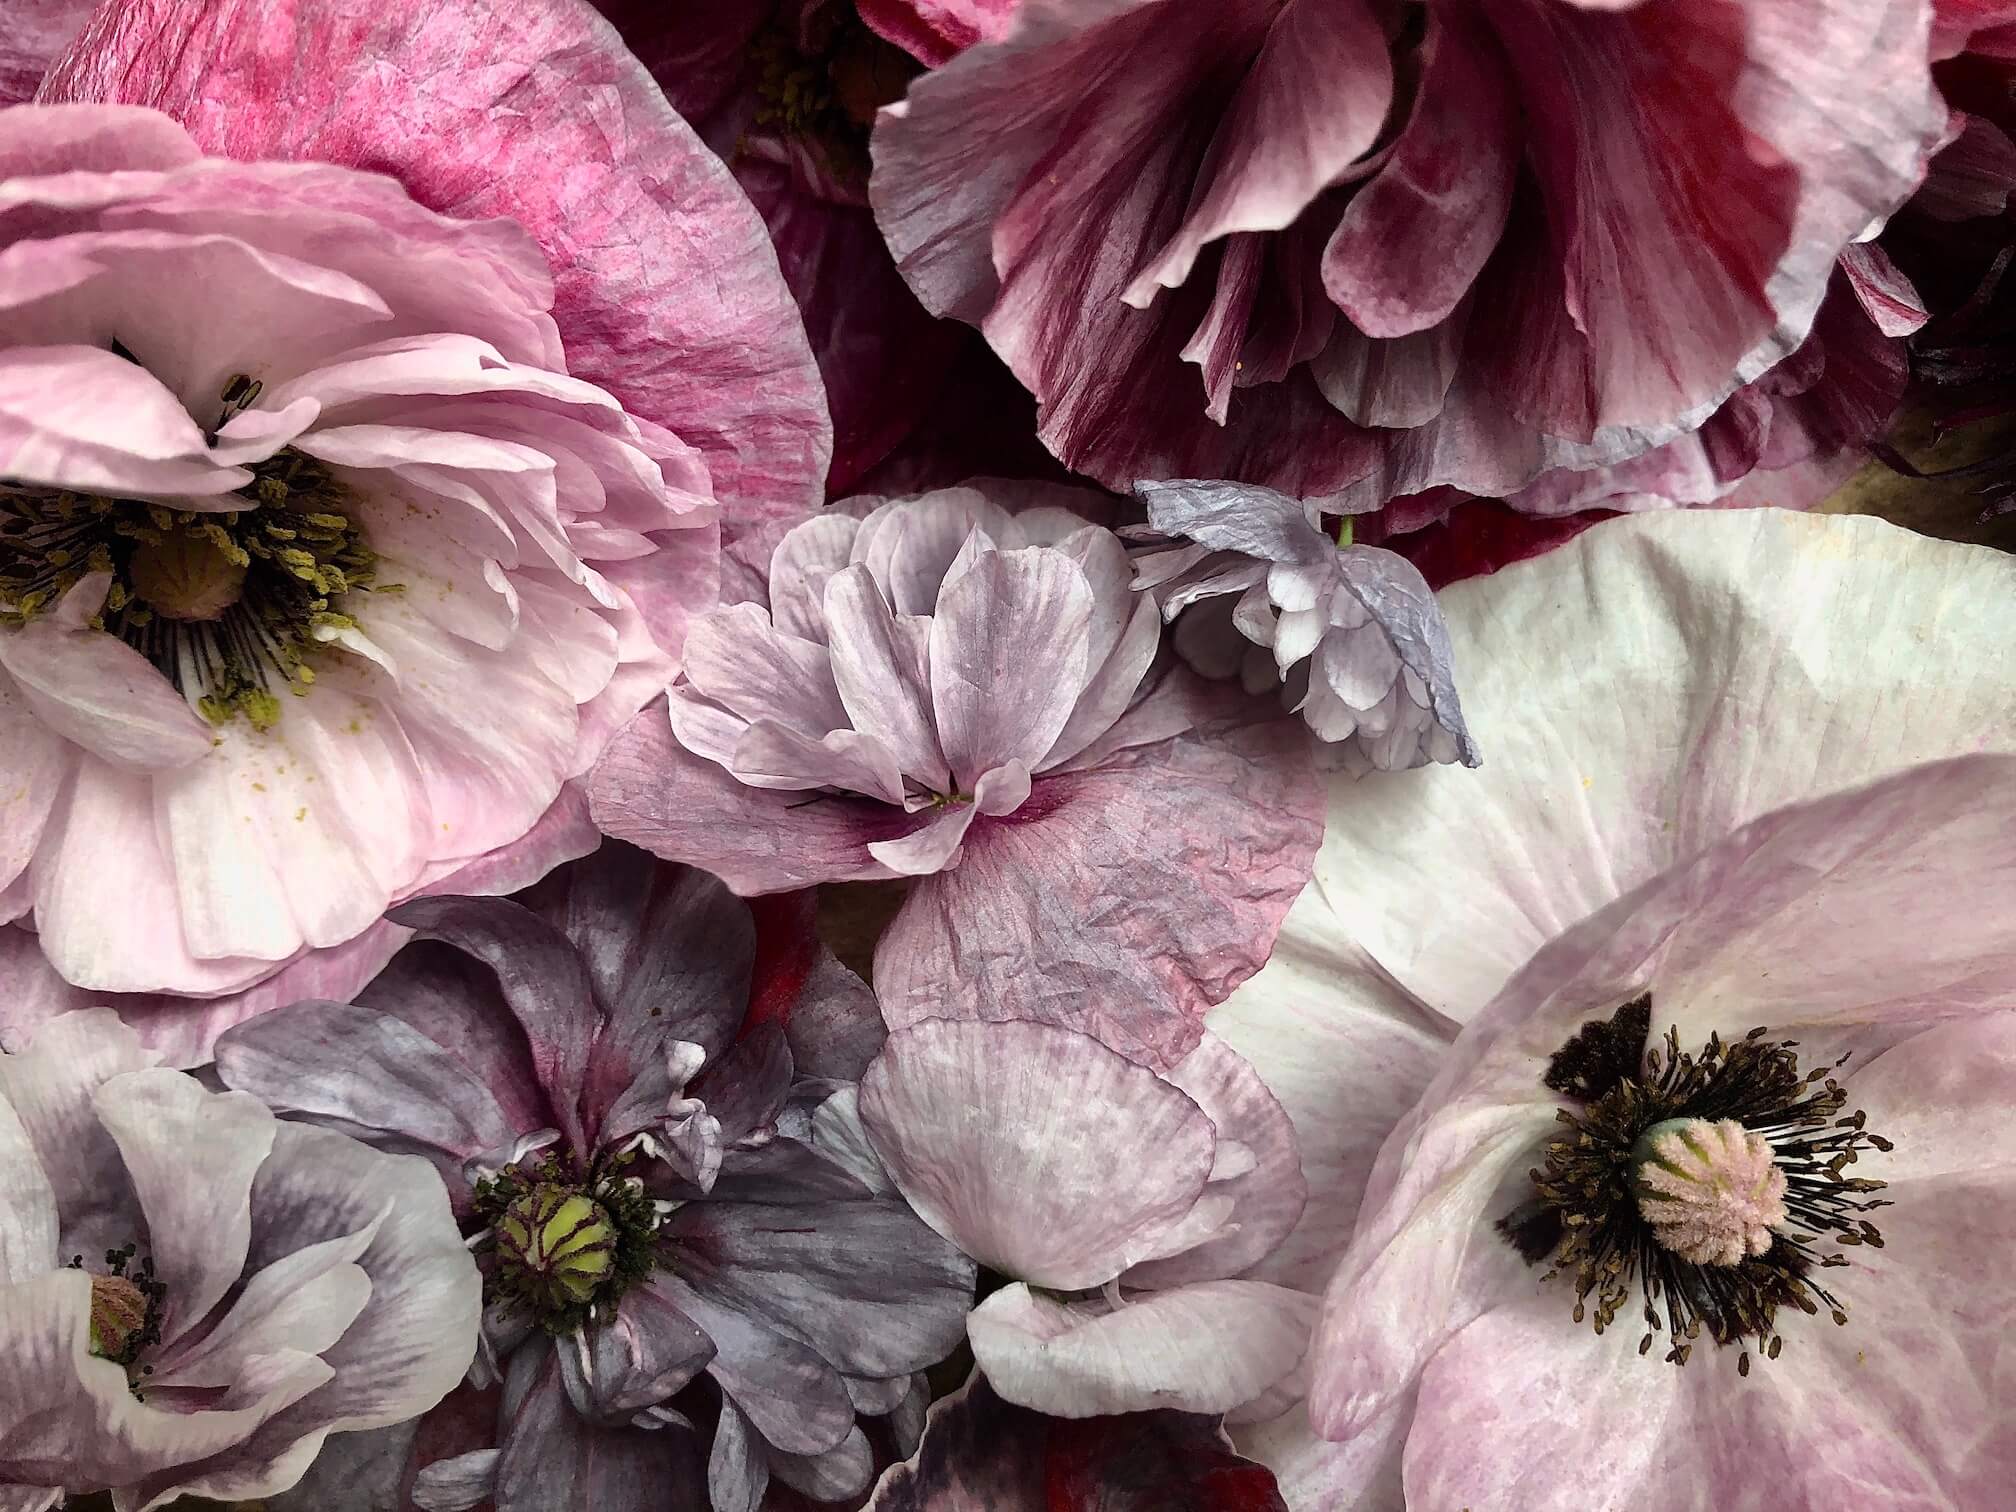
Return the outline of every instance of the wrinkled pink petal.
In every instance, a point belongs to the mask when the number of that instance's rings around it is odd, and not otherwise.
[[[1152,743],[1081,755],[1077,769],[1038,778],[1026,803],[1004,819],[979,821],[967,835],[959,867],[920,882],[877,947],[876,984],[884,1012],[898,1026],[953,1009],[990,1018],[1037,1017],[1087,1030],[1129,1053],[1166,1067],[1181,1059],[1202,1033],[1197,1015],[1257,969],[1302,882],[1320,830],[1320,797],[1300,727],[1253,707],[1234,689],[1205,728],[1183,704],[1186,673],[1165,682],[1136,712],[1152,724],[1158,703],[1172,714],[1173,730],[1146,731]]]

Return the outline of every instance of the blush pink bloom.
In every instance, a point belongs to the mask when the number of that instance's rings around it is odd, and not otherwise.
[[[896,1031],[861,1080],[859,1124],[895,1186],[931,1226],[1010,1284],[991,1293],[967,1318],[967,1336],[989,1385],[1009,1402],[1072,1419],[1161,1408],[1218,1415],[1265,1399],[1268,1417],[1301,1394],[1288,1380],[1303,1358],[1316,1299],[1281,1285],[1242,1279],[1298,1224],[1307,1198],[1292,1127],[1279,1102],[1235,1051],[1211,1036],[1159,1076],[1078,1031],[1036,1022],[930,1019]]]
[[[675,672],[690,613],[715,601],[717,519],[799,513],[817,501],[828,445],[817,378],[758,216],[601,20],[568,0],[524,6],[445,0],[388,11],[313,0],[253,26],[230,4],[164,0],[112,8],[92,20],[40,89],[49,102],[0,115],[8,198],[0,217],[0,584],[7,814],[0,911],[36,931],[9,930],[0,960],[14,1025],[85,996],[122,1002],[176,1060],[200,1059],[221,1027],[277,996],[347,996],[397,942],[373,923],[391,903],[448,882],[467,892],[520,885],[594,840],[570,781]],[[183,1014],[151,1012],[161,992],[213,1000]],[[442,91],[444,56],[470,88]],[[295,981],[261,991],[290,962]]]
[[[116,1015],[99,1008],[48,1022],[21,1053],[0,1057],[0,1504],[14,1512],[43,1512],[69,1494],[109,1490],[118,1512],[144,1512],[190,1494],[229,1502],[272,1495],[295,1485],[330,1435],[382,1428],[434,1407],[463,1375],[476,1350],[481,1288],[439,1181],[423,1159],[375,1151],[343,1135],[281,1121],[249,1094],[210,1092],[186,1074],[160,1068]]]
[[[2011,1164],[1992,1134],[2010,1123],[2008,1020],[2016,959],[1994,921],[2016,870],[2009,849],[2016,697],[2006,624],[2016,565],[2000,553],[1930,541],[1874,520],[1763,511],[1611,520],[1547,556],[1442,593],[1470,726],[1491,757],[1477,772],[1430,769],[1332,783],[1325,846],[1267,967],[1207,1019],[1265,1080],[1293,1119],[1312,1200],[1253,1278],[1330,1294],[1312,1349],[1309,1409],[1237,1430],[1242,1448],[1275,1467],[1291,1505],[1568,1506],[1595,1480],[1647,1509],[1803,1507],[1871,1495],[1884,1504],[1988,1505],[2016,1450],[1996,1417],[1987,1344],[2016,1298],[2001,1189]],[[1783,1231],[1852,1264],[1811,1273],[1849,1316],[1846,1326],[1781,1305],[1776,1359],[1752,1336],[1718,1349],[1706,1323],[1684,1368],[1669,1364],[1665,1316],[1649,1331],[1635,1289],[1601,1337],[1574,1319],[1575,1270],[1546,1282],[1496,1230],[1503,1218],[1543,1253],[1546,1215],[1533,1181],[1562,1110],[1588,1117],[1590,1099],[1546,1084],[1551,1058],[1585,1025],[1651,994],[1622,1065],[1677,1026],[1685,1055],[1765,1025],[1764,1046],[1794,1039],[1800,1074],[1855,1052],[1833,1075],[1895,1153],[1864,1147],[1846,1175],[1891,1181],[1897,1208],[1866,1212],[1887,1243],[1840,1246],[1794,1221]],[[1788,1178],[1787,1213],[1811,1213],[1811,1186],[1762,1103],[1742,1110]],[[1767,1457],[1783,1474],[1767,1485],[1737,1469]]]
[[[1839,253],[1909,194],[1944,123],[1924,50],[1929,13],[1923,0],[1646,0],[1436,0],[1414,7],[1374,0],[1022,0],[1004,27],[994,6],[889,2],[871,12],[912,11],[923,57],[978,39],[918,82],[878,125],[871,197],[900,267],[928,309],[975,323],[1042,404],[1043,437],[1065,462],[1117,488],[1144,477],[1212,477],[1259,483],[1352,512],[1437,486],[1502,497],[1562,469],[1585,474],[1681,442],[1742,387],[1786,361],[1811,335]]]
[[[836,513],[793,528],[772,555],[767,607],[740,602],[697,621],[669,713],[647,709],[613,744],[588,784],[597,824],[665,857],[707,867],[747,895],[836,880],[917,879],[876,953],[876,988],[892,1025],[963,1008],[986,1017],[1052,1017],[1164,1065],[1196,1045],[1199,1015],[1260,965],[1318,839],[1316,781],[1300,728],[1242,693],[1158,664],[1159,620],[1152,597],[1134,590],[1121,540],[1066,509],[1084,491],[987,482],[875,507],[863,520]]]

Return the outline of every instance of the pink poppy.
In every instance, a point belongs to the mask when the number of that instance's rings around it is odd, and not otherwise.
[[[95,16],[41,86],[38,104],[0,115],[11,208],[0,220],[9,320],[0,330],[0,588],[10,803],[0,912],[36,930],[8,929],[0,956],[14,1026],[75,999],[122,1000],[176,1059],[199,1059],[223,1024],[278,997],[348,994],[397,943],[371,926],[389,903],[455,879],[462,891],[518,886],[594,840],[570,781],[676,670],[689,614],[715,599],[715,519],[799,513],[817,501],[828,441],[817,379],[758,216],[605,25],[577,4],[438,0],[370,15],[312,0],[255,29],[226,4],[147,0]],[[212,999],[185,1017],[150,1012],[158,992]],[[300,975],[261,999],[259,986],[290,962]],[[470,88],[444,91],[443,56]],[[104,909],[108,881],[130,906]]]
[[[894,1184],[926,1222],[1009,1284],[991,1293],[967,1318],[967,1334],[981,1372],[1006,1401],[1072,1419],[1164,1407],[1215,1415],[1261,1403],[1268,1417],[1301,1394],[1292,1378],[1306,1347],[1316,1299],[1301,1290],[1243,1278],[1298,1224],[1307,1197],[1292,1127],[1279,1102],[1238,1054],[1210,1035],[1160,1075],[1077,1031],[1037,1022],[932,1019],[896,1031],[861,1080],[859,1124]]]
[[[1042,403],[1042,435],[1065,462],[1117,488],[1144,477],[1212,477],[1259,483],[1351,513],[1434,487],[1509,496],[1557,472],[1590,473],[1688,441],[1654,479],[1595,484],[1607,494],[1690,500],[1705,484],[1695,431],[1741,388],[1788,361],[1811,335],[1839,253],[1909,194],[1944,123],[1924,50],[1928,12],[1920,0],[1610,4],[1587,0],[1291,0],[1022,0],[1004,22],[997,5],[889,0],[868,11],[934,61],[971,40],[882,115],[871,197],[900,267],[928,309],[975,323]]]
[[[1315,882],[1292,910],[1270,964],[1207,1020],[1265,1079],[1293,1120],[1313,1201],[1252,1278],[1330,1294],[1311,1349],[1309,1408],[1237,1430],[1241,1447],[1275,1467],[1291,1505],[1567,1506],[1596,1477],[1646,1508],[1715,1506],[1825,1505],[1873,1484],[1898,1503],[1984,1505],[1980,1476],[2004,1476],[2016,1446],[1993,1417],[1981,1318],[2016,1303],[2005,1238],[1946,1200],[2004,1179],[1975,1131],[2008,1123],[2008,1005],[2016,970],[1994,903],[2016,872],[2009,807],[2016,749],[2016,688],[2005,646],[2016,565],[2000,553],[1930,541],[1871,519],[1750,512],[1611,520],[1545,557],[1441,594],[1484,767],[1337,781]],[[1750,1191],[1784,1206],[1692,1213],[1716,1226],[1687,1239],[1677,1191],[1646,1173],[1644,1207],[1611,1208],[1636,1270],[1578,1302],[1575,1253],[1551,1280],[1498,1227],[1545,1255],[1550,1222],[1574,1213],[1547,1158],[1565,1112],[1631,1171],[1661,1152],[1667,1119],[1746,1127],[1684,1130],[1716,1171],[1750,1173]],[[1793,1274],[1775,1308],[1702,1313],[1698,1337],[1668,1335],[1671,1278],[1693,1299],[1710,1240]],[[1810,1136],[1891,1190],[1837,1195],[1898,1208],[1851,1213],[1797,1145]],[[1673,1028],[1698,1074],[1712,1032],[1724,1080],[1712,1097],[1651,1087],[1675,1065],[1664,1039]],[[1840,1082],[1843,1103],[1810,1135],[1787,1087],[1792,1063]],[[1627,1078],[1644,1098],[1646,1152],[1630,1158],[1608,1096]],[[1607,1023],[1649,991],[1650,1005],[1555,1061],[1587,1023]],[[1762,1231],[1847,1268],[1791,1267]],[[1777,1480],[1712,1480],[1763,1455],[1781,1469]],[[1647,1257],[1663,1285],[1657,1327],[1642,1323]],[[1861,1140],[1855,1110],[1896,1152]],[[1975,1197],[1974,1214],[2008,1211],[2006,1198]],[[1934,1401],[1945,1428],[1903,1399]]]
[[[994,1018],[1037,1015],[1089,1030],[1118,1049],[1169,1065],[1197,1043],[1199,1015],[1260,965],[1321,832],[1308,744],[1296,726],[1241,693],[1158,664],[1159,622],[1152,598],[1133,589],[1121,540],[1069,511],[1084,491],[991,482],[879,505],[862,520],[836,513],[792,528],[771,557],[767,605],[739,603],[698,620],[668,710],[647,709],[613,744],[589,781],[591,809],[603,830],[667,857],[706,867],[747,895],[840,880],[915,878],[908,899],[876,950],[877,994],[894,1026],[955,1009]]]
[[[22,1052],[0,1058],[0,1506],[12,1512],[43,1512],[71,1494],[110,1490],[120,1512],[145,1512],[189,1495],[234,1502],[290,1489],[333,1433],[339,1444],[433,1408],[468,1368],[476,1347],[481,1288],[440,1183],[422,1159],[376,1151],[342,1134],[281,1121],[249,1094],[208,1091],[191,1076],[162,1068],[112,1012],[100,1008],[66,1015],[43,1026]]]

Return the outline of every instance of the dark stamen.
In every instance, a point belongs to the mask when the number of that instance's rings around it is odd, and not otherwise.
[[[1864,1150],[1888,1151],[1893,1145],[1866,1129],[1863,1113],[1841,1114],[1847,1095],[1832,1075],[1844,1061],[1801,1074],[1794,1041],[1765,1042],[1763,1028],[1730,1045],[1713,1034],[1698,1055],[1681,1052],[1676,1028],[1647,1053],[1650,998],[1641,996],[1605,1020],[1588,1022],[1551,1058],[1543,1081],[1582,1106],[1557,1113],[1564,1132],[1545,1147],[1544,1167],[1530,1172],[1536,1197],[1499,1221],[1498,1230],[1531,1265],[1551,1255],[1550,1275],[1574,1274],[1574,1317],[1604,1332],[1637,1294],[1646,1331],[1638,1347],[1643,1355],[1663,1331],[1666,1361],[1683,1365],[1704,1332],[1718,1347],[1750,1338],[1764,1359],[1775,1361],[1783,1342],[1774,1325],[1784,1305],[1846,1323],[1846,1307],[1814,1274],[1850,1262],[1826,1245],[1881,1247],[1882,1235],[1864,1214],[1888,1204],[1871,1196],[1885,1183],[1844,1174]],[[1642,1213],[1634,1190],[1635,1142],[1658,1123],[1688,1119],[1734,1121],[1769,1144],[1773,1164],[1786,1178],[1785,1222],[1772,1229],[1769,1251],[1729,1264],[1697,1264],[1663,1245]],[[1748,1350],[1739,1355],[1739,1373],[1748,1374]]]

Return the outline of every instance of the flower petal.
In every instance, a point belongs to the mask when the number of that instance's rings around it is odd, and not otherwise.
[[[972,1294],[974,1265],[896,1201],[842,1201],[778,1206],[757,1202],[691,1204],[673,1217],[666,1229],[680,1248],[679,1274],[692,1288],[724,1305],[763,1317],[816,1349],[821,1357],[849,1374],[882,1377],[902,1376],[936,1363],[954,1349]]]
[[[1746,821],[1794,799],[1835,791],[1962,748],[2012,749],[2008,680],[1997,670],[2006,633],[1991,607],[2016,592],[2016,565],[1994,553],[1929,541],[1869,518],[1739,511],[1686,517],[1644,516],[1605,522],[1543,558],[1446,590],[1441,598],[1457,662],[1465,667],[1464,716],[1490,763],[1478,771],[1439,769],[1332,783],[1326,839],[1316,868],[1325,898],[1381,969],[1433,1010],[1461,1021],[1475,1014],[1546,940]],[[1854,657],[1816,657],[1811,646],[1855,645]],[[1447,857],[1464,856],[1465,883],[1452,888]],[[1623,645],[1632,655],[1591,659],[1588,647]],[[1928,681],[1922,671],[1928,654],[1951,674]],[[1561,711],[1536,722],[1534,707]],[[1545,637],[1520,629],[1546,622]]]
[[[189,0],[147,0],[138,8],[95,18],[46,83],[50,100],[118,100],[154,106],[188,125],[205,149],[235,156],[335,161],[395,174],[419,202],[467,219],[506,215],[534,235],[552,267],[570,371],[614,393],[632,412],[671,428],[704,453],[716,489],[740,519],[804,512],[817,505],[832,441],[816,367],[763,224],[722,164],[675,113],[608,24],[574,4],[499,5],[491,0],[438,0],[373,17],[366,26],[327,2],[302,6],[254,36],[230,8]],[[444,68],[472,83],[458,92],[439,89]]]
[[[154,1069],[126,1073],[102,1084],[92,1098],[97,1116],[116,1144],[146,1221],[149,1251],[169,1295],[162,1337],[167,1345],[204,1322],[211,1310],[238,1282],[245,1267],[252,1231],[251,1194],[255,1177],[273,1148],[277,1120],[256,1098],[238,1092],[211,1093],[183,1073]],[[189,1162],[201,1158],[201,1180],[190,1180]]]
[[[951,785],[930,700],[926,622],[912,615],[894,615],[867,566],[857,564],[834,573],[827,581],[822,612],[832,652],[832,672],[853,727],[876,739],[893,754],[899,767],[935,791],[948,792]]]
[[[1232,1199],[1233,1208],[1220,1234],[1179,1253],[1133,1267],[1122,1279],[1123,1286],[1156,1289],[1241,1275],[1272,1254],[1281,1241],[1299,1225],[1309,1194],[1296,1141],[1296,1130],[1281,1103],[1252,1065],[1215,1033],[1207,1032],[1194,1049],[1164,1075],[1166,1079],[1189,1095],[1212,1120],[1221,1150],[1231,1141],[1250,1154],[1251,1165],[1236,1176],[1214,1176],[1207,1192]]]
[[[1219,1414],[1253,1400],[1295,1369],[1308,1343],[1319,1299],[1297,1291],[1248,1281],[1211,1281],[1133,1297],[1114,1308],[1098,1301],[1065,1302],[1043,1297],[1018,1284],[993,1293],[976,1308],[967,1322],[977,1364],[1003,1398],[1051,1415],[1074,1418],[1158,1408]]]
[[[788,890],[820,882],[888,877],[894,874],[869,854],[869,844],[898,837],[919,826],[912,817],[878,802],[841,797],[806,800],[802,795],[747,787],[712,762],[685,751],[672,736],[664,711],[653,705],[632,721],[611,745],[587,781],[591,811],[600,829],[662,857],[705,867],[744,895]]]
[[[861,1083],[860,1114],[877,1153],[919,1216],[986,1266],[1045,1288],[1078,1289],[1110,1281],[1188,1216],[1208,1181],[1215,1141],[1209,1119],[1184,1093],[1084,1034],[1030,1022],[981,1023],[931,1020],[895,1032]]]
[[[979,820],[965,838],[960,865],[920,883],[877,946],[875,978],[882,1009],[895,1026],[954,1010],[994,1018],[1041,1017],[1090,1030],[1112,1045],[1163,1066],[1175,1063],[1197,1042],[1202,1009],[1225,996],[1264,960],[1280,919],[1304,882],[1317,834],[1317,790],[1302,729],[1233,688],[1210,689],[1178,671],[1071,765],[1038,778],[1028,801],[1005,818]],[[1130,721],[1154,743],[1135,746]]]
[[[150,772],[186,767],[211,753],[214,731],[144,657],[113,635],[87,628],[68,629],[41,618],[17,629],[0,632],[0,662],[34,720],[97,758],[129,771]]]

